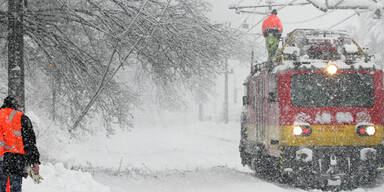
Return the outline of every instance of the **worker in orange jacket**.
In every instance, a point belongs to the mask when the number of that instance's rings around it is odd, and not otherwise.
[[[279,40],[283,31],[283,27],[281,22],[279,18],[277,16],[277,11],[278,10],[274,9],[269,17],[263,21],[262,27],[262,31],[264,36],[266,40],[266,46],[268,53],[268,58],[270,61],[275,54],[278,47]]]
[[[4,150],[4,155],[2,161],[2,167],[0,177],[0,192],[10,191],[13,192],[22,192],[22,177],[27,177],[28,173],[25,171],[29,168],[35,174],[39,175],[39,152],[36,146],[36,139],[30,119],[22,112],[17,110],[17,101],[14,96],[9,96],[4,99],[4,103],[0,109],[0,128],[1,132],[0,139],[3,148],[0,149],[0,154],[2,149]]]

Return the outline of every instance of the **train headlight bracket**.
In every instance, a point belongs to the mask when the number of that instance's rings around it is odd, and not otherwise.
[[[356,127],[356,131],[359,136],[374,136],[376,132],[376,130],[375,126],[371,125],[367,124],[369,125],[357,125]]]
[[[293,135],[298,136],[308,136],[312,134],[312,130],[310,126],[308,125],[295,125],[293,128]]]

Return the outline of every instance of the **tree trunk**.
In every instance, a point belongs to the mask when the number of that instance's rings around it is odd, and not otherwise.
[[[24,81],[24,75],[23,52],[24,45],[23,38],[23,33],[24,35],[23,26],[23,0],[8,0],[8,94],[16,97],[19,106],[19,110],[25,111],[25,104]]]

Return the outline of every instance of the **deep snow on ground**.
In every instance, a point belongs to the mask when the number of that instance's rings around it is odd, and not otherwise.
[[[109,176],[102,174],[96,174],[95,179],[103,184],[111,186],[111,192],[124,192],[128,191],[141,192],[221,192],[301,192],[308,191],[288,185],[280,184],[276,182],[268,181],[262,178],[255,177],[253,173],[249,171],[241,171],[225,167],[216,167],[208,169],[199,169],[192,171],[165,172],[150,176],[137,176],[133,177],[119,176]],[[351,190],[351,192],[380,192],[384,191],[384,186],[378,184],[377,186],[370,186]],[[321,192],[321,190],[315,189],[310,189],[311,192]]]
[[[30,177],[23,180],[23,191],[28,192],[110,192],[110,188],[104,185],[97,183],[93,178],[90,173],[85,173],[80,171],[76,171],[65,169],[62,163],[58,163],[54,165],[50,164],[40,166],[41,174],[44,179],[41,184],[34,184]]]
[[[67,164],[74,167],[81,166],[85,167],[89,166],[98,168],[91,171],[99,183],[110,186],[112,192],[123,192],[127,191],[142,192],[181,192],[206,192],[229,192],[233,191],[242,192],[267,191],[305,191],[300,189],[270,181],[254,176],[253,172],[241,166],[238,150],[239,134],[239,122],[233,122],[226,125],[219,123],[212,122],[176,123],[166,122],[152,126],[142,126],[126,132],[120,132],[107,139],[101,135],[87,141],[79,143],[73,143],[68,146],[72,148],[72,157],[65,160]],[[382,178],[377,185],[352,190],[355,192],[366,191],[378,192],[384,190]],[[78,148],[73,146],[83,146]]]
[[[160,192],[213,192],[243,192],[268,191],[275,192],[284,191],[286,186],[280,186],[260,179],[253,176],[252,172],[238,170],[225,167],[212,167],[214,168],[202,169],[198,169],[191,171],[174,171],[158,173],[158,174],[150,176],[144,176],[128,177],[124,176],[120,177],[113,176],[97,175],[96,179],[103,184],[112,186],[112,192],[124,192],[128,191],[141,192],[149,192],[153,191]],[[288,190],[296,190],[292,187],[288,187]]]
[[[274,192],[283,191],[304,191],[304,190],[281,184],[258,177],[250,170],[241,166],[238,150],[239,134],[239,122],[232,122],[227,125],[213,122],[202,122],[174,123],[166,121],[155,125],[141,125],[130,131],[121,131],[107,139],[104,135],[92,136],[88,141],[67,143],[62,149],[63,155],[55,161],[61,161],[69,168],[83,167],[90,173],[65,169],[62,164],[47,165],[41,166],[41,175],[45,178],[42,184],[36,185],[29,179],[24,180],[24,191],[33,192],[64,191],[83,192],[87,191],[116,192],[200,192],[243,192],[270,191]],[[381,178],[377,185],[352,190],[356,192],[365,191],[375,192],[384,191],[383,179]]]

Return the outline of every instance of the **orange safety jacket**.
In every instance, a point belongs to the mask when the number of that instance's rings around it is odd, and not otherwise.
[[[283,27],[282,24],[280,20],[276,15],[272,14],[268,17],[268,18],[263,21],[262,27],[262,31],[263,35],[269,30],[276,30],[280,33],[284,32],[283,31]]]
[[[11,153],[25,154],[24,149],[21,130],[22,129],[21,122],[21,118],[23,114],[23,112],[8,108],[2,108],[4,109],[0,109],[0,125],[3,135],[3,143],[4,141],[3,150],[3,154],[8,152]]]
[[[0,109],[0,159],[2,160],[5,152],[25,154],[24,149],[22,138],[21,129],[22,129],[21,124],[21,118],[23,114],[23,112],[8,108],[7,108]],[[10,187],[10,179],[8,175],[7,179],[6,188],[6,192],[11,192]]]
[[[5,152],[4,147],[5,144],[4,139],[3,134],[2,135],[1,133],[3,133],[3,127],[1,125],[0,127],[0,156],[0,160],[3,160],[4,154],[4,150]],[[3,117],[1,111],[0,114],[0,119],[4,118]]]

